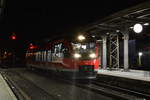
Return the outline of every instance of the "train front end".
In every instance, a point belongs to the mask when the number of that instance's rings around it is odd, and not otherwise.
[[[99,49],[99,45],[97,44],[93,41],[90,41],[86,42],[73,42],[71,43],[72,47],[72,53],[71,53],[72,55],[71,60],[65,61],[66,62],[70,65],[73,70],[74,68],[74,73],[72,77],[78,79],[89,79],[96,78],[96,75],[100,65]]]
[[[78,78],[95,78],[98,70],[99,68],[100,63],[99,50],[98,51],[99,47],[98,44],[97,44],[94,42],[87,42],[83,43],[72,43],[73,47],[73,51],[74,51],[73,55],[75,63],[74,61],[74,67],[78,69],[79,73],[78,71],[78,74],[80,77]]]

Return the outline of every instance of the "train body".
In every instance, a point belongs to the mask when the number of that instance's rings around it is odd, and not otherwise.
[[[39,69],[50,70],[59,73],[62,75],[73,78],[78,79],[96,78],[96,75],[100,65],[99,49],[99,45],[95,42],[94,41],[90,41],[82,43],[78,42],[73,42],[68,40],[62,39],[64,40],[59,40],[48,43],[45,46],[38,48],[33,49],[29,48],[26,53],[26,63],[28,67],[41,68]]]

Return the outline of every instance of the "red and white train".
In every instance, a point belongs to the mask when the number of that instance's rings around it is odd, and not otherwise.
[[[67,39],[61,39],[63,40],[58,40],[48,43],[43,47],[39,47],[41,48],[32,45],[30,46],[26,53],[26,63],[28,67],[38,68],[46,70],[50,70],[56,72],[57,72],[63,75],[73,77],[71,78],[79,79],[96,78],[96,75],[100,65],[99,47],[100,45],[94,41],[92,40],[80,41],[74,41]],[[82,40],[82,37],[81,38]]]

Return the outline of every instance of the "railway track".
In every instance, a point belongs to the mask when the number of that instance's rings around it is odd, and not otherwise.
[[[98,86],[111,89],[116,91],[120,91],[122,93],[129,94],[127,95],[132,95],[136,97],[145,99],[145,100],[147,99],[145,98],[150,99],[150,94],[144,93],[139,92],[128,89],[115,86],[113,86],[111,85],[98,82],[95,80],[93,81],[92,82],[92,83]]]
[[[141,93],[139,92],[126,89],[114,86],[112,86],[110,85],[97,82],[97,80],[70,80],[61,78],[61,80],[77,86],[91,91],[98,93],[111,98],[114,100],[148,100],[150,99],[150,95],[148,94]]]
[[[102,85],[101,86],[94,83],[95,82],[91,82],[88,84],[84,84],[80,82],[72,83],[71,81],[70,83],[82,88],[95,92],[103,95],[107,97],[109,97],[113,99],[114,100],[146,100],[146,98],[141,97],[126,93],[122,92],[122,91],[106,87]]]
[[[126,89],[114,86],[113,86],[99,82],[98,79],[94,80],[75,80],[67,79],[59,76],[53,77],[51,77],[47,76],[50,78],[54,78],[52,79],[56,80],[70,84],[77,86],[84,89],[92,91],[105,96],[111,98],[113,99],[111,100],[149,100],[150,96],[149,94],[140,93],[135,91],[133,91]],[[2,74],[3,76],[11,87],[13,91],[17,94],[21,94],[22,95],[17,95],[19,98],[19,100],[29,100],[35,98],[38,100],[39,98],[37,99],[33,94],[32,96],[23,92],[23,91],[30,92],[28,93],[32,92],[25,89],[27,88],[24,88],[21,90],[18,88],[23,87],[20,83],[20,82],[13,80],[14,78],[11,77],[20,77],[19,80],[27,85],[28,83],[30,89],[28,90],[32,90],[31,89],[35,91],[42,91],[39,93],[39,92],[35,94],[41,94],[42,92],[42,95],[47,96],[47,98],[52,98],[56,100],[58,99],[55,97],[50,97],[46,92],[41,89],[40,89],[33,84],[28,81],[29,80],[24,79],[24,77],[20,76],[17,72],[10,72],[8,73],[10,74]],[[10,73],[16,74],[14,75],[16,76],[11,76],[11,74]],[[20,80],[21,79],[23,79],[24,80]],[[48,75],[43,75],[46,76]],[[19,93],[18,91],[19,89]]]
[[[12,90],[16,96],[18,100],[60,100],[57,97],[52,95],[48,93],[42,89],[38,87],[34,84],[25,78],[23,77],[18,73],[13,71],[14,72],[8,71],[10,72],[5,71],[7,72],[3,72],[1,73],[4,78]]]
[[[23,90],[21,89],[16,85],[18,84],[15,84],[15,82],[3,73],[2,74],[2,75],[5,80],[15,95],[18,100],[31,100],[29,96],[25,95],[27,94],[23,92],[25,91],[21,91]]]
[[[52,78],[65,82],[66,82],[70,84],[75,85],[81,88],[82,88],[98,93],[111,98],[114,100],[148,100],[150,99],[150,95],[148,94],[141,93],[139,92],[133,91],[126,89],[114,86],[113,86],[106,84],[101,83],[97,81],[98,79],[98,78],[95,80],[75,80],[62,77],[58,75],[59,76],[53,77]]]

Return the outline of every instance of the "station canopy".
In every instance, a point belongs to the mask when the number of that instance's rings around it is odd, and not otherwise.
[[[130,30],[129,31],[132,29],[133,31],[133,26],[137,23],[141,24],[142,25],[148,25],[150,22],[150,1],[143,3],[134,7],[129,8],[122,11],[116,13],[112,15],[100,20],[95,23],[88,25],[84,28],[81,31],[85,32],[91,35],[98,35],[96,36],[107,34],[108,32],[117,33],[121,33],[126,30]]]

